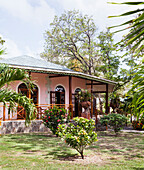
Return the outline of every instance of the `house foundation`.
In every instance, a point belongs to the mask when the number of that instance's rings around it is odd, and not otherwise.
[[[25,125],[25,120],[9,120],[11,121],[7,120],[9,121],[1,121],[1,125],[0,132],[1,135],[5,134],[9,134],[24,133],[30,133],[41,132],[45,132],[50,133],[50,130],[44,126],[44,123],[43,125],[42,120],[37,120],[31,121],[31,123],[27,128]]]

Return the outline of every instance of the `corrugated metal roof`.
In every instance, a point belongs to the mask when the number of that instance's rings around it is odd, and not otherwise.
[[[0,60],[0,63],[4,63],[10,65],[24,66],[29,67],[40,68],[44,69],[47,68],[56,70],[71,71],[73,71],[63,66],[49,62],[42,59],[38,59],[30,56],[24,55],[22,56],[12,58],[4,59]]]
[[[9,65],[14,68],[19,68],[29,70],[33,72],[46,73],[52,74],[69,75],[73,76],[87,79],[110,84],[114,85],[117,84],[116,82],[102,78],[86,74],[79,72],[74,71],[67,68],[63,66],[49,62],[46,61],[42,59],[39,59],[29,56],[24,55],[26,56],[22,56],[6,59],[4,59],[0,60],[0,64],[1,63]]]

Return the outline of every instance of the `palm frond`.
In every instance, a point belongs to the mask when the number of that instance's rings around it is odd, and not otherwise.
[[[14,81],[21,80],[27,80],[25,81],[29,82],[29,76],[30,75],[26,74],[25,70],[17,69],[12,69],[6,65],[1,64],[0,67],[0,88],[4,86],[6,84]]]
[[[11,107],[15,107],[18,103],[19,106],[23,106],[26,112],[26,119],[25,123],[28,124],[29,124],[32,119],[34,119],[34,113],[37,113],[35,105],[32,102],[32,100],[21,94],[11,90],[3,89],[4,90],[0,90],[0,102],[3,102],[5,105],[8,101],[9,102]]]

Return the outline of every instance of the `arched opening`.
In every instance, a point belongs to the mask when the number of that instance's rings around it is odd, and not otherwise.
[[[80,102],[79,98],[79,94],[78,93],[82,90],[80,88],[76,88],[73,94],[72,93],[72,97],[73,109],[74,117],[80,116],[81,112],[80,114],[81,110]]]
[[[32,99],[34,104],[38,104],[38,88],[34,83],[33,85],[32,92],[30,92],[31,94],[30,93],[31,99]],[[29,97],[29,90],[25,84],[26,83],[23,83],[19,85],[18,88],[18,92],[26,96],[27,97]],[[25,119],[26,115],[25,110],[24,111],[23,107],[19,106],[17,112],[18,110],[17,119]]]
[[[65,90],[63,86],[59,85],[55,88],[55,92],[56,98],[55,104],[65,104]]]
[[[80,107],[79,97],[78,94],[81,90],[82,89],[78,88],[75,90],[76,97],[75,95],[75,115],[76,117],[79,116],[79,112],[81,108]]]
[[[38,88],[34,83],[33,86],[31,94],[31,99],[32,99],[34,104],[38,104]],[[19,85],[18,88],[18,92],[21,93],[26,96],[29,97],[29,91],[27,87],[24,83],[23,83]]]

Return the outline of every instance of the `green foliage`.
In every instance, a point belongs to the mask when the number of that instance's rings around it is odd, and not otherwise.
[[[42,118],[44,125],[50,129],[53,133],[54,134],[56,134],[58,127],[59,124],[62,124],[68,121],[69,119],[69,117],[66,110],[67,109],[55,107],[53,109],[49,109],[45,111],[45,114]]]
[[[132,80],[132,86],[128,93],[128,94],[133,96],[132,103],[131,101],[131,106],[130,106],[132,109],[133,114],[136,118],[137,122],[138,121],[144,117],[144,67],[142,62],[142,65],[138,67],[133,68],[138,71],[134,74],[134,76]]]
[[[7,67],[9,66],[3,65],[1,63],[0,68],[0,102],[3,102],[5,106],[7,102],[10,104],[10,107],[8,108],[12,109],[17,106],[18,103],[20,105],[18,106],[23,106],[26,112],[26,119],[25,123],[28,124],[31,122],[29,121],[35,118],[34,113],[38,112],[36,110],[36,109],[35,105],[32,102],[32,100],[21,94],[19,94],[14,91],[8,89],[8,86],[4,86],[7,84],[7,85],[12,82],[15,81],[20,80],[26,83],[31,83],[29,77],[28,72],[27,74],[24,70],[18,69],[14,69]]]
[[[73,148],[77,150],[81,155],[82,159],[84,159],[83,151],[86,146],[89,145],[94,142],[97,141],[97,134],[92,130],[95,128],[94,123],[95,125],[94,120],[91,119],[89,120],[82,117],[77,117],[72,120],[76,121],[73,123],[69,123],[68,126],[64,125],[63,123],[61,126],[60,124],[57,132],[60,137],[62,137],[63,140],[65,140],[65,142]]]
[[[112,114],[104,115],[100,120],[101,124],[106,125],[104,126],[109,125],[113,128],[113,129],[116,134],[117,136],[117,134],[125,125],[127,118],[123,115],[115,113],[110,113]]]
[[[87,15],[83,15],[78,11],[72,10],[74,11],[68,11],[62,14],[60,17],[56,16],[51,24],[50,23],[51,28],[45,32],[45,42],[44,51],[40,56],[45,58],[49,61],[58,64],[64,65],[71,69],[92,75],[101,75],[109,79],[114,80],[117,75],[117,71],[119,67],[119,60],[120,56],[118,56],[116,51],[117,47],[114,45],[113,36],[108,30],[105,32],[101,32],[97,37],[97,29],[92,17],[90,17]]]
[[[91,93],[86,89],[81,89],[81,91],[77,94],[79,94],[80,100],[81,102],[86,101],[90,101],[91,95]]]
[[[114,43],[113,36],[112,32],[111,34],[108,28],[106,32],[100,32],[100,33],[98,37],[98,41],[99,41],[98,45],[99,49],[99,54],[100,58],[99,59],[102,64],[100,64],[100,66],[98,68],[99,71],[102,72],[104,77],[109,79],[112,80],[119,81],[117,80],[118,74],[118,70],[120,63],[120,57],[117,53],[116,48],[117,50],[117,46]]]
[[[110,27],[110,28],[117,27],[125,26],[125,28],[123,29],[118,30],[117,32],[122,31],[128,29],[130,29],[128,34],[124,38],[124,40],[122,40],[123,45],[126,46],[132,45],[134,46],[130,49],[136,52],[136,57],[144,48],[143,42],[144,38],[143,33],[144,35],[144,8],[141,9],[136,9],[132,11],[129,11],[120,15],[114,16],[109,16],[112,17],[118,17],[129,16],[135,14],[137,15],[137,17],[133,19],[131,19],[119,25]],[[136,5],[144,5],[144,2],[124,2],[122,3],[112,3],[115,4],[120,4],[133,5],[137,8],[139,7]]]
[[[4,42],[5,42],[2,38],[1,36],[0,39],[0,55],[4,54],[5,51],[3,47]],[[2,46],[2,47],[1,48],[1,46]]]
[[[74,11],[68,11],[64,13],[59,17],[56,16],[51,24],[50,23],[51,29],[45,32],[45,49],[44,53],[41,54],[42,57],[47,58],[48,61],[55,62],[55,63],[64,65],[68,67],[77,71],[79,71],[90,74],[96,74],[96,68],[98,64],[97,50],[96,37],[96,33],[97,29],[94,23],[92,18],[87,15],[83,15],[78,11],[72,10]]]

